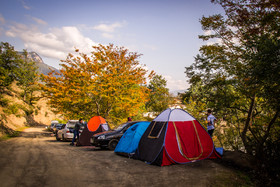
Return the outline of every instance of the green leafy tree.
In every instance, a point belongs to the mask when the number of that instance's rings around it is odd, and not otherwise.
[[[2,42],[0,46],[0,104],[3,108],[3,109],[0,115],[1,117],[1,123],[3,126],[6,119],[6,115],[15,114],[18,118],[19,114],[18,113],[19,109],[24,111],[27,119],[33,119],[32,115],[34,108],[32,105],[34,102],[34,98],[33,94],[36,89],[37,91],[37,68],[34,63],[27,59],[27,53],[28,52],[24,51],[23,55],[13,49],[15,48],[8,43]],[[27,107],[13,102],[6,98],[4,98],[4,95],[13,93],[16,97],[19,93],[13,89],[11,89],[11,83],[16,82],[19,87],[23,90],[23,98],[18,97],[28,104]]]
[[[148,86],[148,87],[150,91],[149,96],[149,100],[146,104],[146,108],[150,111],[154,112],[159,113],[166,109],[168,107],[172,100],[170,95],[169,94],[169,90],[170,89],[166,88],[167,84],[167,81],[160,75],[155,75],[150,82]]]
[[[34,95],[34,91],[38,91],[38,67],[36,66],[36,62],[32,61],[28,56],[28,54],[26,50],[25,49],[21,56],[21,62],[19,65],[19,69],[16,73],[17,80],[17,84],[23,91],[22,95],[23,97],[23,101],[32,106],[37,99]]]
[[[238,1],[228,0],[212,0],[212,2],[219,4],[225,9],[225,16],[219,14],[207,17],[203,17],[200,21],[203,29],[207,34],[199,36],[202,40],[212,42],[212,44],[203,45],[200,49],[200,53],[196,56],[194,64],[186,68],[186,73],[190,83],[192,85],[186,98],[192,98],[206,103],[208,108],[213,108],[217,116],[224,119],[229,127],[228,128],[234,129],[233,136],[239,136],[243,146],[237,146],[238,150],[244,147],[246,152],[255,156],[260,160],[264,161],[272,157],[272,152],[278,152],[280,135],[279,130],[279,123],[280,102],[279,98],[280,92],[279,82],[280,78],[280,52],[279,48],[280,28],[280,6],[279,1],[269,0],[242,0]],[[275,145],[274,151],[267,153],[268,144]],[[194,92],[194,87],[199,87],[202,93]]]
[[[13,46],[6,42],[1,42],[0,49],[0,94],[2,98],[2,94],[9,90],[11,84],[16,78],[17,71],[19,71],[19,68],[21,60],[20,57],[16,51],[15,51]]]

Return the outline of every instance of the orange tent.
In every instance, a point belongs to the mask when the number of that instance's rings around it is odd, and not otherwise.
[[[109,130],[109,127],[105,120],[105,119],[100,116],[95,116],[91,118],[88,122],[87,127],[89,131],[93,132],[97,131],[100,127],[104,129],[101,129],[106,131]],[[101,130],[100,132],[102,132]]]
[[[91,137],[95,134],[101,132],[110,130],[110,128],[105,119],[100,116],[94,116],[88,121],[87,125],[82,132],[77,143],[77,146],[86,146],[91,145],[90,140]]]

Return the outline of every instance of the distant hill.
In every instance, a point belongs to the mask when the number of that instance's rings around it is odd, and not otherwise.
[[[54,70],[54,71],[59,72],[59,70],[55,68],[44,63],[41,57],[35,52],[28,52],[28,58],[32,61],[36,62],[37,67],[38,65],[38,69],[39,73],[41,73],[45,75],[46,75],[50,72]],[[19,54],[23,54],[23,52],[19,52]]]
[[[175,96],[178,96],[178,94],[184,93],[187,91],[185,90],[174,90],[170,91],[170,95],[171,94]]]
[[[0,101],[7,104],[0,104],[0,140],[8,137],[17,136],[19,131],[27,126],[48,125],[50,124],[52,120],[57,119],[63,119],[60,115],[54,113],[48,104],[48,99],[41,96],[41,91],[34,92],[34,96],[35,94],[38,99],[33,105],[34,106],[29,105],[25,102],[21,96],[22,91],[20,87],[14,82],[11,86],[8,94],[0,95],[4,98]],[[47,74],[53,70],[59,72],[57,69],[44,63],[41,57],[35,52],[29,52],[27,57],[32,61],[36,62],[38,69],[39,73]],[[21,55],[23,55],[23,52],[17,52]]]

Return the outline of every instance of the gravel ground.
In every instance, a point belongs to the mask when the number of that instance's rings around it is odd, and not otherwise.
[[[107,186],[161,186],[175,187],[178,186],[238,186],[247,182],[239,172],[214,160],[205,160],[193,163],[182,165],[174,165],[162,167],[149,165],[144,162],[116,155],[113,151],[97,149],[91,146],[81,147],[70,146],[68,142],[60,142],[56,141],[54,136],[42,127],[29,128],[24,131],[21,136],[0,142],[0,187],[24,186],[28,187],[55,186],[96,186],[100,187]]]

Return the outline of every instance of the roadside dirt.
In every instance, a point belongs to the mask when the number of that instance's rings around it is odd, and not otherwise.
[[[97,186],[101,187],[106,186],[166,186],[170,187],[183,186],[252,186],[247,176],[243,173],[227,166],[216,160],[205,160],[198,162],[181,165],[174,165],[162,167],[150,165],[143,162],[116,155],[113,151],[96,149],[90,146],[86,147],[80,147],[70,146],[68,142],[57,142],[54,137],[42,127],[36,128],[28,128],[23,132],[21,137],[14,138],[0,142],[0,186],[4,187],[21,186],[35,187],[42,186]]]

